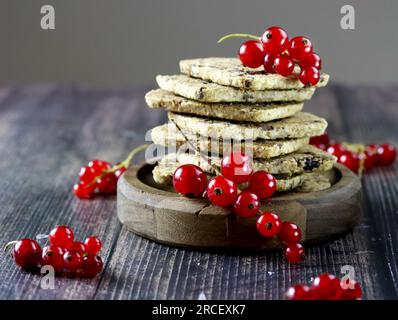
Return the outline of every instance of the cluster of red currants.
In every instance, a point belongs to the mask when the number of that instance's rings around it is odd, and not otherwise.
[[[388,166],[394,163],[397,155],[396,149],[393,145],[385,143],[380,145],[374,144],[366,145],[357,144],[339,143],[330,139],[327,133],[322,134],[324,135],[310,138],[310,143],[320,149],[324,150],[337,157],[339,163],[344,165],[354,172],[357,173],[367,172],[376,166]]]
[[[192,164],[186,164],[177,168],[173,176],[173,185],[175,190],[181,194],[190,197],[197,197],[204,196],[214,205],[224,207],[232,207],[233,212],[239,217],[244,218],[250,218],[258,216],[256,226],[259,233],[266,238],[278,236],[284,245],[286,245],[285,255],[289,262],[296,263],[301,261],[304,256],[304,250],[302,246],[299,242],[301,238],[301,230],[296,224],[289,222],[282,222],[279,216],[273,212],[262,212],[260,209],[261,201],[270,198],[276,190],[276,180],[271,174],[261,170],[253,172],[252,164],[250,158],[242,152],[233,152],[223,158],[221,164],[221,175],[214,176],[208,183],[206,173],[199,167]]]
[[[353,280],[344,281],[330,274],[325,273],[315,278],[311,286],[302,285],[300,284],[290,287],[286,293],[287,299],[292,300],[359,300],[362,295],[362,290],[360,284]]]
[[[108,162],[103,160],[93,160],[88,163],[88,165],[81,168],[79,175],[79,183],[75,184],[73,188],[74,194],[79,198],[84,199],[88,199],[93,198],[95,194],[110,195],[115,194],[116,191],[117,181],[122,174],[126,171],[126,167],[118,164],[114,167]]]
[[[129,154],[126,159],[113,166],[108,162],[103,160],[93,160],[89,162],[87,166],[82,167],[79,174],[79,183],[75,184],[73,188],[73,191],[76,196],[81,199],[88,199],[93,198],[95,194],[108,195],[115,194],[117,189],[117,181],[128,168],[131,162],[137,154],[145,150],[148,146],[146,143],[133,149]]]
[[[321,58],[313,50],[313,46],[310,40],[304,36],[297,36],[289,40],[287,32],[281,27],[273,26],[266,29],[261,37],[243,34],[231,34],[224,37],[219,40],[220,42],[227,38],[241,36],[247,36],[256,39],[247,41],[241,45],[238,54],[241,61],[244,66],[252,68],[256,68],[263,66],[266,73],[275,73],[286,77],[292,75],[296,64],[300,66],[300,70],[298,77],[304,85],[315,85],[319,82],[320,76],[320,72],[322,65]]]
[[[101,257],[97,255],[102,247],[101,240],[95,236],[91,236],[86,239],[84,243],[75,240],[72,229],[66,226],[58,226],[52,230],[48,236],[49,245],[42,249],[36,240],[27,238],[11,242],[7,246],[14,243],[14,248],[12,253],[15,263],[24,270],[34,272],[40,267],[48,265],[53,267],[56,274],[64,274],[70,276],[75,276],[87,278],[92,278],[102,271],[103,265]]]

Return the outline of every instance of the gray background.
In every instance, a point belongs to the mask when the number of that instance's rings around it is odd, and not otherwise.
[[[398,55],[398,38],[397,29],[398,1],[388,0],[375,1],[367,0],[354,1],[286,0],[269,1],[261,0],[151,0],[147,1],[121,0],[66,0],[60,1],[42,0],[0,0],[0,82],[77,82],[85,85],[100,86],[140,86],[154,83],[155,74],[177,72],[177,61],[182,58],[213,56],[233,56],[242,40],[232,40],[219,46],[216,42],[221,35],[233,32],[261,33],[266,26],[277,24],[285,27],[291,35],[305,34],[311,38],[324,63],[324,70],[331,74],[333,81],[352,83],[369,83],[382,85],[386,83],[398,83],[397,61]],[[56,12],[56,31],[43,31],[40,27],[40,7],[45,4],[54,4]],[[345,4],[353,4],[356,10],[356,30],[341,30],[340,25],[340,7]]]

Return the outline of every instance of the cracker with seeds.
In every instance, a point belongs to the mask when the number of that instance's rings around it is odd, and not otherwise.
[[[303,106],[303,102],[261,103],[250,104],[242,103],[206,103],[182,97],[165,90],[157,89],[148,92],[145,97],[148,106],[152,108],[163,108],[168,111],[174,112],[228,120],[251,122],[266,122],[291,116],[302,110]]]
[[[267,74],[262,67],[255,69],[244,67],[238,58],[203,58],[201,59],[180,60],[180,71],[189,76],[209,81],[223,85],[230,86],[242,89],[258,91],[259,90],[286,89],[300,89],[304,87],[297,76],[300,68],[296,67],[292,76],[286,77],[276,74]],[[327,85],[329,78],[329,74],[321,73],[319,82],[315,87],[323,87]]]
[[[274,175],[286,175],[290,176],[300,174],[314,172],[321,172],[331,170],[337,158],[315,147],[308,145],[293,153],[270,159],[253,159],[253,171],[264,170]],[[206,172],[210,174],[216,174],[215,167],[219,170],[222,158],[214,156],[207,156],[196,154],[192,153],[180,153],[170,154],[166,157],[172,162],[176,160],[181,164],[194,164],[202,168]]]
[[[307,174],[295,175],[293,176],[275,175],[276,183],[276,192],[284,192],[291,191],[303,185],[310,177],[317,173],[305,173]],[[177,162],[173,163],[165,162],[163,158],[154,168],[152,173],[154,181],[159,184],[163,186],[170,185],[172,184],[172,177],[175,171],[180,164]],[[211,178],[211,175],[208,176]]]
[[[270,140],[298,138],[317,136],[323,134],[327,126],[326,120],[309,113],[300,112],[291,117],[259,124],[251,123],[228,122],[220,120],[177,114],[169,112],[168,116],[170,121],[177,125],[183,131],[191,134],[219,139],[248,140],[254,140],[261,139]]]
[[[303,88],[299,89],[279,90],[263,90],[261,91],[245,90],[237,88],[225,86],[215,83],[189,77],[185,75],[158,75],[156,78],[158,84],[161,89],[168,91],[181,96],[187,98],[204,102],[249,102],[253,103],[264,102],[270,102],[297,101],[301,102],[310,99],[313,95],[315,91],[314,87]]]
[[[208,138],[198,136],[193,134],[185,133],[185,137],[191,142],[187,143],[182,133],[177,130],[174,124],[170,123],[154,127],[151,131],[151,138],[154,143],[162,146],[179,149],[189,149],[198,150],[204,154],[211,153],[220,155],[229,153],[233,150],[252,154],[254,158],[263,158],[267,159],[291,153],[296,151],[309,144],[309,139],[308,137],[292,139],[268,140],[260,139],[253,141],[248,141],[220,140],[214,141],[214,139],[209,140]]]

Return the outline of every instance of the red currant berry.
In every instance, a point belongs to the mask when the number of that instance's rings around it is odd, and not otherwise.
[[[249,191],[255,194],[262,200],[269,198],[275,193],[276,189],[276,181],[274,177],[270,174],[265,171],[261,170],[259,170],[252,174],[251,178],[250,176],[248,191]]]
[[[320,75],[319,70],[314,67],[310,66],[303,66],[305,67],[301,67],[301,70],[299,76],[300,81],[305,85],[315,85],[319,82],[320,78]]]
[[[392,164],[395,161],[397,154],[396,148],[390,144],[382,144],[377,148],[377,152],[379,161],[379,165],[383,166],[387,166]]]
[[[329,299],[333,298],[336,294],[340,287],[340,280],[334,276],[330,274],[324,273],[326,274],[322,274],[314,279],[313,285],[311,286],[311,290],[315,292],[318,297],[318,299]]]
[[[281,228],[280,232],[278,233],[278,237],[283,241],[287,243],[295,243],[300,241],[301,240],[302,232],[300,228],[295,224],[290,222],[283,222]]]
[[[175,191],[183,195],[190,197],[198,197],[203,193],[206,188],[207,184],[207,177],[203,170],[199,167],[195,165],[191,164],[186,164],[177,168],[173,176],[173,184]]]
[[[88,166],[94,170],[97,174],[98,175],[102,173],[107,170],[111,169],[112,165],[108,162],[103,160],[99,160],[97,159],[89,162]]]
[[[344,165],[348,168],[355,173],[358,173],[359,167],[359,160],[357,156],[350,152],[346,151],[346,152],[339,156],[338,158],[338,162]]]
[[[95,255],[100,251],[102,247],[102,243],[100,239],[98,237],[94,236],[91,236],[87,238],[84,243],[85,247],[85,249],[88,254]]]
[[[350,281],[347,288],[346,289],[342,288],[341,289],[339,293],[338,298],[344,300],[357,300],[361,299],[362,295],[362,290],[360,285],[358,282],[351,280]]]
[[[63,267],[63,251],[61,247],[57,246],[49,245],[51,246],[47,246],[43,249],[41,263],[42,266],[47,265],[49,265],[53,267],[55,272],[59,272],[62,271]]]
[[[305,60],[300,61],[303,65],[315,67],[316,69],[321,70],[322,66],[322,61],[320,57],[316,53],[312,53],[310,54],[303,59]]]
[[[377,153],[377,148],[380,146],[376,144],[370,144],[366,146],[365,149],[367,151],[373,153]]]
[[[268,73],[272,74],[275,73],[274,63],[275,59],[275,57],[269,53],[265,53],[263,64],[265,72]]]
[[[277,74],[281,75],[286,77],[291,75],[294,69],[294,63],[292,59],[286,54],[280,54],[275,58],[274,63],[274,67]]]
[[[319,300],[319,298],[317,294],[313,289],[312,291],[310,287],[307,293],[306,291],[306,294],[304,300]],[[303,258],[304,260],[304,255]]]
[[[287,247],[285,251],[285,255],[287,260],[291,263],[298,263],[302,261],[305,257],[305,251],[303,247],[300,243],[290,243]]]
[[[239,152],[233,152],[229,155],[223,157],[221,164],[221,174],[226,178],[238,184],[248,182],[253,171],[251,162],[250,158],[243,153]]]
[[[90,186],[89,183],[84,182],[80,182],[80,183],[74,185],[73,187],[73,191],[76,197],[80,198],[81,199],[91,199],[94,195],[95,187],[94,185]]]
[[[365,155],[364,165],[365,167],[365,171],[369,171],[374,167],[375,167],[377,159],[376,155],[374,154],[368,153],[370,152],[365,151],[364,155]]]
[[[295,285],[292,287],[290,287],[286,293],[286,298],[289,300],[306,300],[308,296],[308,294],[310,290],[308,286],[297,284],[299,285]]]
[[[281,228],[281,222],[280,217],[276,214],[272,212],[264,212],[257,220],[256,226],[259,233],[265,237],[272,237],[278,234]]]
[[[33,270],[39,266],[41,260],[42,254],[42,249],[36,241],[32,239],[20,239],[15,245],[13,251],[13,256],[16,264],[25,270]]]
[[[329,286],[330,287],[329,292],[325,297],[319,296],[318,299],[336,300],[337,296],[339,296],[342,289],[340,281],[340,279],[336,277],[333,280],[333,277]],[[318,294],[316,289],[312,290]]]
[[[74,235],[72,229],[67,226],[57,226],[56,228],[52,229],[48,237],[48,239],[51,245],[58,246],[62,248],[63,249],[67,249],[73,244],[74,240]]]
[[[328,134],[326,131],[325,133],[319,136],[315,136],[310,138],[310,144],[313,145],[322,144],[328,147],[330,143],[330,139]]]
[[[115,171],[115,175],[117,179],[118,180],[123,173],[127,170],[126,167],[122,166],[124,167],[122,167]]]
[[[263,63],[264,57],[265,54],[262,46],[260,42],[252,40],[249,40],[241,45],[241,46],[238,53],[240,59],[243,65],[250,68],[256,68],[260,67]]]
[[[289,43],[288,39],[288,35],[285,30],[281,28],[276,26],[273,26],[266,29],[261,38],[261,42],[264,49],[264,51],[268,52],[274,55],[275,55],[284,51],[287,49]]]
[[[369,154],[373,156],[374,163],[375,161],[374,166],[378,166],[380,161],[380,158],[377,152],[379,145],[375,144],[370,144],[365,147],[365,151],[368,155]]]
[[[74,241],[72,245],[69,248],[68,246],[68,251],[78,252],[82,257],[86,252],[86,248],[85,245],[81,242],[77,241]]]
[[[103,268],[103,264],[102,259],[98,256],[89,254],[83,258],[82,269],[82,273],[83,277],[92,278],[94,277],[101,272]]]
[[[360,162],[363,161],[364,165],[365,172],[367,172],[369,171],[375,166],[376,162],[376,154],[372,153],[369,152],[365,150],[365,152],[358,155],[358,158]]]
[[[87,166],[83,167],[82,167],[79,174],[79,178],[81,182],[88,184],[92,183],[98,174],[99,173],[95,171],[94,168]]]
[[[96,185],[100,192],[101,193],[107,195],[114,194],[116,193],[117,183],[117,178],[115,174],[116,173],[110,172],[103,177],[97,180]]]
[[[256,215],[260,208],[260,203],[259,199],[257,195],[248,191],[242,191],[238,197],[234,205],[234,212],[239,216],[243,218],[248,218],[252,217]]]
[[[289,55],[295,60],[300,62],[305,60],[313,51],[313,47],[311,41],[306,37],[302,36],[298,36],[290,40],[288,48]]]
[[[49,235],[48,236],[48,240],[53,246],[57,246],[62,248],[63,249],[68,249],[73,243],[74,237],[72,229],[67,226],[58,226],[51,230]]]
[[[232,181],[225,178],[221,176],[216,176],[210,180],[207,189],[207,194],[208,198],[213,205],[224,207],[234,204],[237,198],[237,188],[236,184]]]
[[[333,143],[332,145],[331,143],[327,149],[327,152],[337,157],[337,158],[341,156],[341,155],[347,151],[341,144],[337,143]]]
[[[346,290],[344,289],[340,286],[338,286],[335,291],[335,292],[332,293],[332,292],[326,297],[318,297],[318,300],[345,300],[345,296]],[[313,290],[313,292],[316,292],[316,290]],[[341,280],[336,280],[339,281]]]
[[[68,250],[64,253],[63,258],[63,262],[65,269],[69,272],[74,273],[83,267],[82,266],[83,259],[82,257],[79,253],[75,251],[70,251]]]

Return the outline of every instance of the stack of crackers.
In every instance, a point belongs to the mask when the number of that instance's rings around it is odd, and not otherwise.
[[[169,123],[153,128],[151,132],[151,137],[154,143],[168,148],[169,153],[164,156],[153,170],[153,179],[160,184],[170,184],[175,169],[182,164],[192,163],[199,166],[210,175],[217,175],[223,155],[238,150],[252,156],[254,170],[264,170],[274,175],[277,183],[277,191],[282,192],[290,191],[305,192],[319,191],[330,187],[329,173],[336,161],[335,157],[310,145],[309,138],[324,133],[327,126],[326,120],[310,113],[302,112],[304,102],[312,97],[317,87],[323,87],[328,83],[329,75],[322,73],[319,83],[314,87],[305,87],[295,76],[285,77],[275,74],[265,74],[262,68],[254,69],[243,67],[237,58],[206,58],[180,61],[180,75],[159,75],[156,79],[160,89],[150,91],[146,95],[146,102],[150,108],[164,108],[168,113]]]

